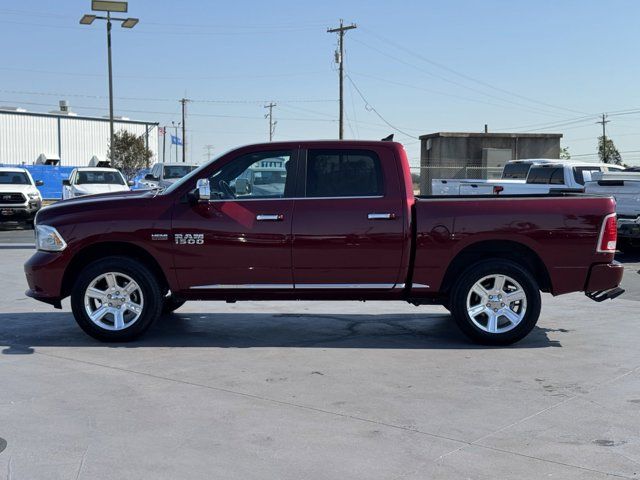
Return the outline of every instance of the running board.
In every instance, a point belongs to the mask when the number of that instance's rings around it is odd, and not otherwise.
[[[585,292],[585,295],[592,300],[599,302],[606,301],[604,300],[610,299],[612,300],[623,294],[625,290],[619,287],[614,288],[609,290],[602,291],[590,292],[589,293]]]

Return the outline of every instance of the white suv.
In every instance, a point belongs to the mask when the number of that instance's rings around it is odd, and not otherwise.
[[[4,167],[0,167],[0,220],[4,221],[13,220],[25,221],[32,224],[37,211],[42,207],[42,198],[40,192],[36,187],[43,185],[42,181],[35,182],[28,171],[22,168]]]

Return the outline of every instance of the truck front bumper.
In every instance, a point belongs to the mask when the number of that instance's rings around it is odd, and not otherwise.
[[[625,292],[619,286],[623,278],[624,269],[623,265],[615,261],[607,264],[596,264],[591,267],[585,288],[585,294],[594,301],[602,301],[608,299],[613,299]]]
[[[34,201],[29,201],[23,204],[4,204],[0,205],[0,221],[21,220],[32,220],[41,207],[41,200],[32,200]]]
[[[27,296],[54,306],[61,309],[60,301],[64,298],[63,285],[64,274],[69,261],[65,252],[46,252],[38,251],[24,264],[24,270],[29,288],[25,293]]]

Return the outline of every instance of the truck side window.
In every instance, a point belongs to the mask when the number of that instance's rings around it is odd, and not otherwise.
[[[590,181],[592,178],[592,173],[601,171],[599,167],[574,167],[574,178],[576,182],[581,185],[585,185],[585,181]]]
[[[225,199],[254,199],[285,198],[290,197],[293,190],[294,172],[288,173],[291,168],[291,151],[268,151],[248,154],[237,158],[224,166],[209,178],[212,198]]]
[[[320,149],[308,151],[306,173],[306,197],[343,197],[366,196],[383,196],[383,178],[380,160],[375,152],[363,150],[337,150]]]
[[[560,185],[564,184],[564,171],[563,167],[541,166],[533,166],[530,170],[527,178],[526,183],[531,184],[551,184]]]

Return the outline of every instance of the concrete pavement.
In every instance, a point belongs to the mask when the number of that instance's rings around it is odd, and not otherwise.
[[[640,291],[598,305],[579,294],[558,297],[544,296],[541,322],[528,338],[509,349],[472,346],[457,330],[443,308],[379,302],[251,302],[241,303],[193,302],[157,323],[142,341],[120,345],[101,345],[83,334],[72,319],[67,301],[62,312],[25,298],[21,264],[33,251],[21,249],[0,249],[4,275],[0,276],[0,434],[7,446],[0,454],[0,472],[10,479],[216,478],[233,479],[296,479],[553,478],[572,479],[637,478],[640,472],[640,304],[632,300]]]

